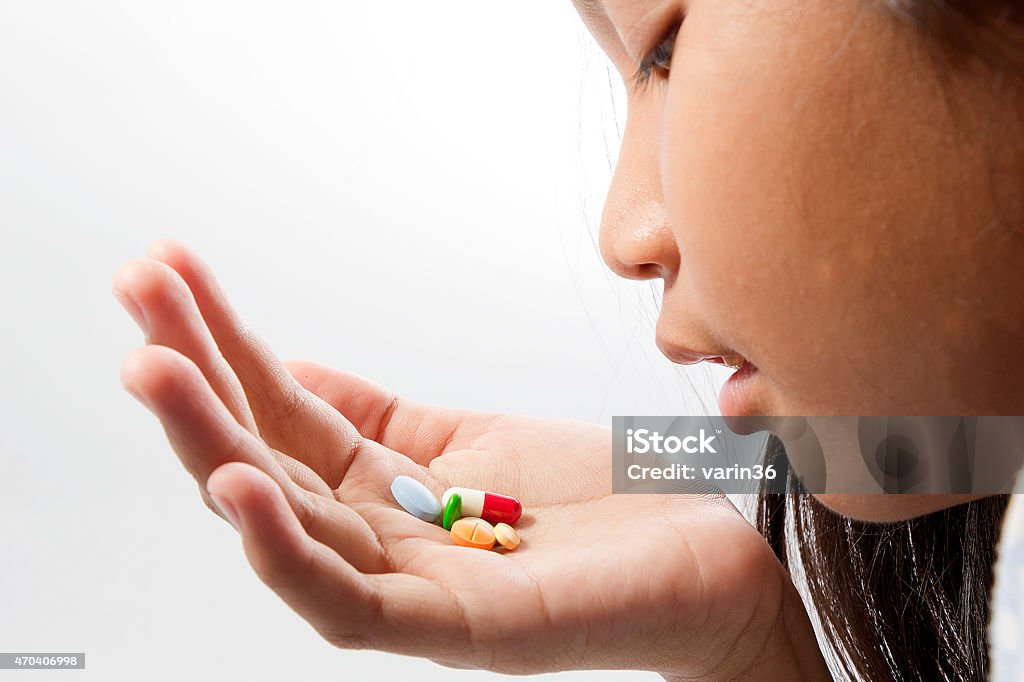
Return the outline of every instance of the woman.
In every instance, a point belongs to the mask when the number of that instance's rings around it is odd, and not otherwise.
[[[800,567],[836,659],[835,672],[865,679],[983,679],[988,672],[986,599],[1006,496],[762,496],[757,530],[721,495],[610,495],[609,430],[594,425],[441,409],[398,397],[364,378],[311,362],[282,363],[232,309],[208,266],[184,246],[164,240],[115,275],[115,293],[146,333],[147,344],[124,360],[123,384],[158,416],[209,507],[235,525],[258,575],[334,645],[420,655],[448,665],[520,673],[577,668],[638,668],[660,672],[668,679],[828,679],[831,673],[788,569]],[[664,280],[657,344],[673,361],[743,365],[719,397],[723,415],[977,415],[1024,414],[1018,351],[1024,338],[1024,156],[1022,4],[1015,2],[855,2],[574,0],[583,20],[629,87],[628,122],[601,226],[601,255],[622,277]],[[507,555],[455,548],[441,527],[427,526],[395,506],[388,487],[399,473],[419,479],[437,493],[454,484],[514,493],[529,511],[523,548]],[[786,552],[785,517],[795,529],[796,556]]]

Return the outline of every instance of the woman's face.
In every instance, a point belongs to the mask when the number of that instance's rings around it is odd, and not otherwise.
[[[743,355],[756,369],[742,380],[727,382],[720,400],[723,415],[1024,415],[1020,351],[1024,337],[1024,231],[1021,185],[1024,169],[1019,120],[1011,117],[1010,95],[988,71],[975,64],[962,73],[951,70],[909,26],[869,3],[850,0],[763,0],[756,2],[621,0],[574,0],[580,15],[628,85],[628,117],[620,155],[602,219],[600,249],[610,267],[625,278],[662,278],[665,292],[657,329],[658,346],[670,357]],[[642,59],[660,44],[663,59],[646,88],[633,92],[632,79]]]

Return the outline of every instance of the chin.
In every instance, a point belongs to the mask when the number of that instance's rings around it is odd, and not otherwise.
[[[838,514],[858,520],[872,522],[892,522],[910,519],[990,496],[989,494],[879,494],[815,494],[814,497],[825,506]]]

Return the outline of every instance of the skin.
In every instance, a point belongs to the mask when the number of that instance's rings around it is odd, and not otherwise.
[[[663,304],[658,323],[658,344],[667,354],[743,355],[759,369],[749,386],[750,415],[1024,415],[1020,349],[1024,331],[1024,212],[1022,208],[1024,99],[976,62],[954,75],[932,59],[928,43],[889,16],[855,2],[773,0],[761,3],[605,1],[600,5],[577,6],[586,24],[627,84],[643,56],[685,14],[675,42],[671,68],[629,98],[626,129],[601,228],[602,255],[610,267],[624,278],[664,280]],[[909,518],[979,497],[935,494],[891,497],[822,494],[819,499],[840,513],[876,521]],[[992,129],[999,131],[997,146],[988,143]]]
[[[308,361],[282,362],[231,306],[208,265],[184,245],[165,239],[117,270],[113,292],[144,331],[147,345],[130,353],[122,367],[123,385],[162,421],[172,448],[196,480],[205,503],[238,528],[248,560],[261,579],[333,644],[422,656],[452,666],[522,673],[579,668],[643,668],[673,679],[830,679],[798,594],[764,540],[721,495],[610,495],[607,429],[595,425],[437,408],[399,397],[363,377]],[[658,329],[659,346],[674,358],[683,349],[714,355],[740,352],[757,366],[754,402],[766,414],[1020,414],[1019,373],[1011,355],[1021,340],[1021,239],[1004,224],[985,227],[999,210],[1009,225],[1021,225],[1013,193],[984,179],[1022,173],[999,155],[981,158],[982,121],[1004,119],[980,74],[945,79],[943,87],[912,35],[889,18],[846,2],[680,3],[609,0],[580,14],[621,75],[630,77],[642,50],[686,10],[671,70],[629,97],[627,129],[601,227],[601,252],[611,268],[626,278],[663,278],[666,292]],[[523,503],[522,544],[514,553],[487,552],[453,545],[445,532],[397,509],[387,489],[398,473],[422,480],[437,496],[454,484],[514,494]],[[900,519],[961,500],[894,496],[882,516]],[[857,497],[825,500],[837,509],[857,513]],[[882,267],[889,254],[914,254]],[[1018,140],[1007,132],[1002,149]]]

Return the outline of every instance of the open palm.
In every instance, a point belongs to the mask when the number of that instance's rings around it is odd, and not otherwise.
[[[437,408],[400,398],[365,378],[309,361],[281,362],[233,311],[208,266],[182,244],[164,240],[151,246],[147,258],[128,262],[115,275],[114,292],[146,332],[147,346],[131,353],[122,367],[123,384],[161,419],[173,449],[198,482],[207,504],[239,528],[249,560],[260,577],[329,641],[346,648],[371,648],[426,657],[444,664],[519,673],[578,668],[640,668],[709,679],[740,675],[780,641],[779,626],[806,639],[810,629],[789,578],[761,537],[721,495],[611,495],[611,431],[591,424]],[[389,484],[400,473],[418,479],[438,495],[453,484],[514,495],[523,503],[522,544],[515,552],[483,551],[453,545],[446,530],[408,515],[392,499]]]

